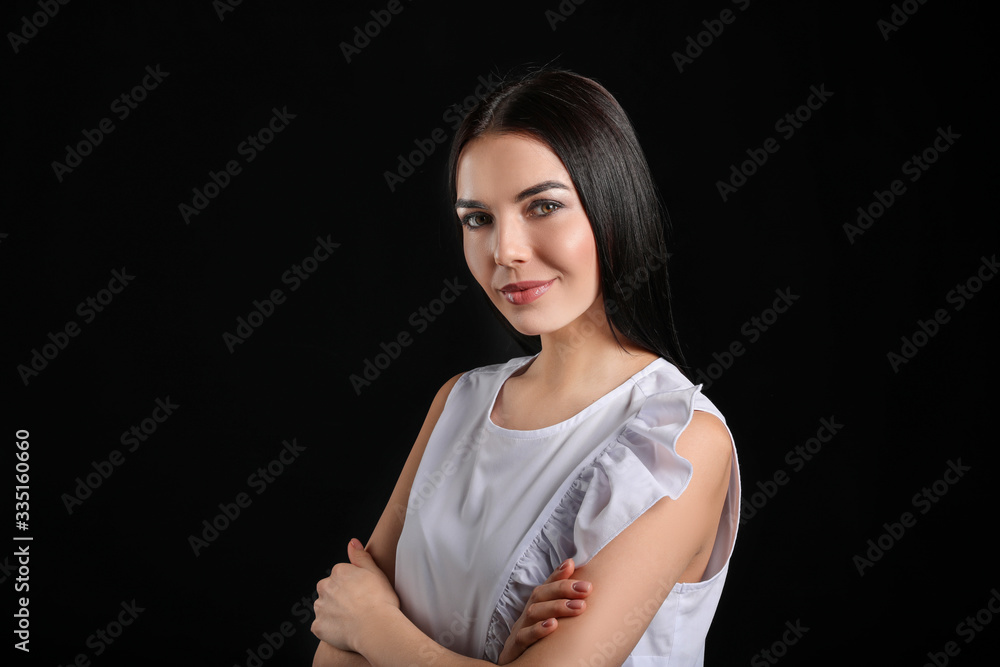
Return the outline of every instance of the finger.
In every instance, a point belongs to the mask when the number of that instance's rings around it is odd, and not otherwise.
[[[357,539],[352,539],[349,543],[347,551],[350,562],[356,566],[371,570],[373,569],[377,570],[378,568],[371,556],[363,547]]]
[[[541,623],[549,619],[577,616],[586,611],[586,600],[569,600],[562,599],[532,604],[525,609],[524,618],[524,628]]]
[[[542,584],[535,588],[530,597],[530,603],[536,603],[557,600],[585,599],[592,591],[592,584],[586,581],[569,579],[566,580]]]
[[[567,558],[561,563],[545,581],[534,589],[528,601],[550,600],[560,596],[557,594],[564,588],[558,586],[553,589],[553,585],[565,580],[572,575],[575,570],[575,564],[572,558]]]
[[[507,641],[499,657],[498,665],[507,665],[520,656],[531,645],[555,631],[558,626],[558,620],[551,618],[523,628],[515,632]]]
[[[549,583],[565,579],[571,576],[575,570],[575,564],[572,558],[566,558],[553,572],[544,583]]]
[[[523,651],[539,640],[552,633],[558,626],[558,621],[554,618],[549,618],[544,620],[522,628],[518,633],[517,641]]]

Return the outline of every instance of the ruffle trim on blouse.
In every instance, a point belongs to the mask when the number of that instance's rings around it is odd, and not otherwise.
[[[676,441],[693,416],[695,399],[702,385],[683,389],[664,391],[647,396],[640,410],[617,437],[584,463],[549,517],[518,559],[502,592],[488,627],[484,648],[484,659],[496,662],[511,631],[533,589],[545,581],[564,559],[573,557],[577,567],[581,567],[639,516],[663,497],[678,498],[686,488],[693,474],[692,464],[675,452]]]

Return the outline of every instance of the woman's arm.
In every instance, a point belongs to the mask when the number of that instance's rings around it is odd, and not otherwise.
[[[558,619],[581,614],[586,610],[586,599],[592,587],[590,583],[579,579],[570,579],[575,572],[575,561],[569,557],[553,572],[545,582],[535,587],[525,604],[519,617],[514,624],[498,658],[497,664],[506,665],[512,662],[530,646],[555,631],[558,626]]]
[[[558,619],[581,614],[585,611],[585,600],[591,589],[589,582],[571,578],[576,568],[571,557],[565,560],[546,581],[536,587],[529,598],[528,602],[506,642],[498,661],[499,665],[507,665],[517,658],[530,646],[555,631],[558,626]],[[312,667],[370,667],[370,663],[360,654],[337,648],[321,640]]]
[[[676,450],[693,465],[694,474],[684,493],[677,499],[664,498],[651,507],[595,555],[577,574],[593,584],[585,614],[561,620],[559,631],[534,644],[510,664],[527,666],[588,664],[599,655],[607,665],[621,664],[632,650],[675,583],[701,551],[711,549],[728,488],[732,459],[732,441],[722,422],[708,413],[696,412],[678,440]],[[458,667],[490,664],[449,652],[422,633],[395,607],[373,562],[361,549],[348,552],[354,567],[337,565],[320,592],[317,620],[313,629],[318,635],[361,654],[375,667],[403,665]]]
[[[406,516],[410,490],[429,438],[442,412],[448,396],[462,374],[458,374],[447,381],[436,394],[387,504],[369,539],[366,549],[375,562],[388,578],[390,583],[394,586],[396,550]]]
[[[462,374],[458,374],[447,381],[436,394],[387,504],[370,538],[366,549],[394,587],[396,549],[405,519],[410,489],[427,443],[452,389]],[[358,654],[337,649],[321,640],[314,658],[313,667],[368,667],[368,661]]]
[[[341,650],[336,648],[324,641],[320,641],[311,667],[370,667],[370,663],[364,657],[357,653]]]
[[[575,565],[572,558],[565,560],[544,583],[536,586],[505,644],[498,661],[501,666],[512,662],[530,646],[553,633],[558,626],[558,619],[582,614],[585,610],[585,600],[591,589],[589,582],[569,578],[575,573]],[[325,641],[321,641],[314,660],[313,667],[369,667],[370,663],[360,654],[333,646]],[[368,565],[372,571],[383,578],[388,586],[388,580],[369,557],[367,563],[349,551],[349,559],[361,566]],[[325,584],[321,581],[318,590]]]

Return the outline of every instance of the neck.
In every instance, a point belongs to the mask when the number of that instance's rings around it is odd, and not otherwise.
[[[632,374],[657,358],[656,354],[628,340],[618,331],[616,339],[605,313],[603,299],[599,296],[587,311],[574,321],[561,329],[541,336],[542,350],[527,371],[555,389],[584,383],[612,375],[619,375],[623,369],[633,369]]]

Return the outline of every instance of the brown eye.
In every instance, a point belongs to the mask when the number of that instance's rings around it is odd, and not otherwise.
[[[561,208],[561,205],[553,201],[544,201],[536,203],[533,208],[539,215],[546,216]]]
[[[489,216],[481,212],[473,212],[462,217],[462,225],[471,229],[475,229],[488,223],[489,221]]]

